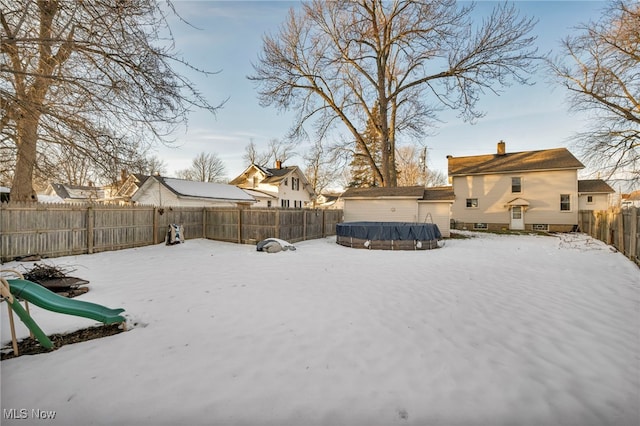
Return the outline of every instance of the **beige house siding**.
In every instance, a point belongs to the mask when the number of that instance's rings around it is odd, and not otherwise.
[[[577,170],[561,170],[557,171],[543,171],[465,176],[453,176],[453,187],[456,199],[452,207],[452,217],[455,221],[467,224],[480,223],[494,224],[508,227],[510,223],[510,212],[507,204],[517,198],[526,200],[529,204],[524,213],[524,221],[526,229],[531,229],[531,225],[538,224],[559,225],[556,229],[566,229],[578,222]],[[564,211],[560,210],[560,194],[570,194],[570,211]],[[520,193],[513,193],[511,187],[512,177],[520,177],[522,181],[522,189]],[[478,199],[478,208],[468,208],[465,201],[470,198]]]
[[[610,205],[609,201],[610,195],[608,194],[579,194],[579,210],[594,210],[592,211],[601,210],[607,210]],[[592,201],[590,204],[587,200],[590,195],[592,197]]]
[[[425,223],[431,223],[432,220],[437,225],[443,237],[447,238],[450,237],[450,220],[451,202],[432,202],[418,201],[418,208],[419,212],[418,217],[418,222]],[[427,219],[430,212],[431,220]]]
[[[395,197],[392,199],[344,199],[344,222],[368,221],[383,222],[394,222],[431,223],[432,220],[438,227],[443,237],[450,237],[450,209],[451,203],[447,201],[421,201],[414,199],[400,199]],[[431,220],[426,219],[429,212],[431,215]]]
[[[417,222],[418,208],[416,199],[400,199],[395,197],[392,199],[344,199],[344,222],[365,221],[388,222]]]

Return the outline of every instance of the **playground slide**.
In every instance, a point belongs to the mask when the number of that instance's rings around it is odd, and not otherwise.
[[[47,310],[59,313],[89,318],[107,324],[126,322],[125,318],[120,315],[125,309],[111,309],[101,305],[84,301],[75,300],[60,296],[50,291],[41,285],[22,279],[7,279],[12,295]]]
[[[30,316],[26,310],[21,306],[20,302],[15,299],[12,304],[8,299],[7,301],[13,310],[27,327],[33,335],[40,343],[44,347],[48,349],[53,348],[53,344],[46,334],[42,330],[34,320]],[[14,347],[14,352],[18,350]]]

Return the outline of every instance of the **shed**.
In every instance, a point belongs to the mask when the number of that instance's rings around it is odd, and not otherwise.
[[[450,237],[450,216],[451,206],[455,199],[452,186],[426,188],[421,186],[412,186],[410,187],[399,187],[349,188],[342,196],[344,203],[344,222],[358,222],[362,221],[379,222],[393,222],[436,223],[443,237]]]
[[[201,182],[155,176],[150,176],[132,196],[131,200],[139,204],[145,204],[158,206],[189,207],[235,207],[239,205],[249,205],[255,202],[255,198],[239,188],[228,184],[205,182]]]

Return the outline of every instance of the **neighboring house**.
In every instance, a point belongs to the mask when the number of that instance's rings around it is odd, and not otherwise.
[[[620,203],[622,208],[631,207],[640,207],[640,190],[637,190],[630,193],[621,195],[621,199]]]
[[[67,203],[103,202],[105,199],[105,192],[103,188],[91,185],[87,186],[52,183],[46,189],[43,194],[48,197],[57,197]]]
[[[227,207],[246,206],[255,203],[255,199],[242,190],[232,185],[218,183],[200,182],[156,176],[148,177],[140,188],[132,196],[130,200],[138,204],[151,205],[162,207]]]
[[[125,204],[131,202],[131,197],[133,196],[149,177],[148,175],[134,173],[126,175],[126,172],[123,172],[121,184],[120,183],[119,187],[112,197],[112,201]]]
[[[10,198],[10,188],[6,187],[0,186],[0,202],[9,202]]]
[[[578,180],[578,194],[579,210],[606,210],[611,206],[610,197],[616,191],[603,180],[599,179],[595,179],[591,180]]]
[[[239,176],[229,182],[230,184],[249,191],[258,201],[253,207],[274,207],[295,208],[310,207],[315,193],[302,172],[297,166],[283,167],[281,162],[277,160],[275,168],[266,168],[252,164]]]
[[[320,194],[316,199],[314,204],[316,208],[327,209],[344,209],[344,202],[342,198],[343,191],[325,191]]]
[[[452,187],[437,187],[427,188],[420,186],[396,187],[350,188],[341,197],[344,202],[344,222],[366,221],[389,222],[435,223],[444,237],[450,237],[450,210],[455,198]]]
[[[462,157],[448,156],[448,172],[456,198],[452,208],[452,216],[457,228],[498,230],[503,229],[526,230],[542,230],[563,232],[575,230],[578,224],[579,194],[577,172],[585,166],[565,148],[521,152],[507,153],[505,143],[499,141],[496,154]]]

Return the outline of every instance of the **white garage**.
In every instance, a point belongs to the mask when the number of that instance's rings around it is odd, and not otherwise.
[[[426,188],[419,186],[390,188],[383,187],[367,188],[349,188],[342,196],[344,203],[344,222],[372,221],[377,222],[396,222],[435,223],[444,237],[450,237],[450,210],[455,197],[451,186]]]

